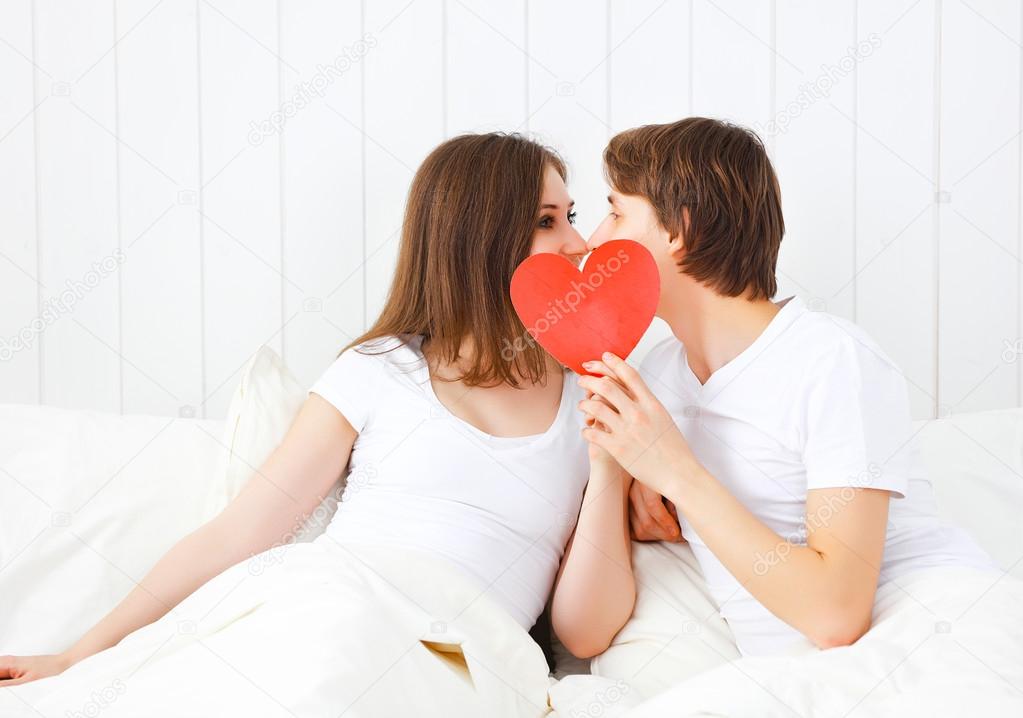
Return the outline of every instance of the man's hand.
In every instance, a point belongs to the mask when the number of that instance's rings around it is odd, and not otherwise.
[[[600,361],[584,362],[583,367],[593,374],[579,377],[578,382],[592,397],[580,402],[579,408],[593,421],[583,431],[584,438],[604,449],[634,478],[662,496],[673,496],[684,473],[698,464],[688,445],[669,413],[649,389],[636,370],[614,354],[605,353]]]
[[[671,502],[666,500],[659,494],[638,481],[633,480],[629,492],[630,512],[630,534],[632,539],[640,541],[660,541],[683,542],[680,526],[675,507]]]

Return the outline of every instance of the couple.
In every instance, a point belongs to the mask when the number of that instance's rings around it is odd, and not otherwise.
[[[0,685],[14,685],[57,674],[157,619],[230,565],[266,549],[300,514],[308,514],[347,469],[348,486],[326,533],[333,540],[405,546],[440,556],[476,582],[527,631],[549,605],[552,629],[574,655],[587,658],[605,650],[632,613],[637,592],[631,566],[631,539],[689,541],[742,654],[777,654],[802,641],[824,649],[852,644],[869,629],[877,587],[913,569],[944,564],[996,571],[991,559],[963,532],[941,524],[911,436],[906,386],[901,373],[864,332],[840,318],[808,310],[796,296],[776,303],[775,267],[784,228],[778,183],[763,146],[753,132],[715,119],[689,118],[674,123],[639,127],[614,136],[604,153],[611,207],[588,242],[578,234],[563,161],[552,151],[520,136],[495,133],[455,137],[436,148],[417,171],[408,197],[396,272],[386,305],[374,326],[345,349],[314,385],[284,440],[259,471],[273,482],[252,481],[210,525],[179,542],[122,603],[62,655],[0,657]],[[534,344],[508,356],[525,331],[508,298],[512,272],[530,254],[557,253],[576,263],[603,241],[632,238],[651,251],[660,273],[661,293],[657,311],[675,335],[652,350],[639,370],[608,353],[585,365],[592,375],[577,377]],[[214,542],[235,536],[228,549]]]

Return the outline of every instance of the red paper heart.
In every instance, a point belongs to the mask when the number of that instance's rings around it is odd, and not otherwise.
[[[547,253],[530,256],[519,265],[513,275],[510,289],[513,306],[530,335],[556,359],[579,374],[586,374],[581,362],[600,359],[603,352],[609,351],[625,359],[634,349],[653,319],[659,296],[659,277],[653,257],[643,246],[631,240],[612,240],[602,245],[590,255],[581,271],[561,255]]]

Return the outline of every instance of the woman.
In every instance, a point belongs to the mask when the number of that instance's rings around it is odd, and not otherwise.
[[[455,137],[436,148],[417,171],[408,198],[395,277],[384,309],[372,328],[345,348],[312,388],[286,437],[243,490],[218,516],[176,544],[122,602],[70,648],[55,656],[0,656],[0,686],[19,684],[57,674],[157,620],[212,578],[247,557],[269,549],[299,518],[309,514],[347,466],[350,478],[336,514],[318,542],[406,547],[441,557],[458,568],[528,631],[543,611],[590,475],[576,407],[583,395],[569,373],[534,343],[522,341],[525,331],[509,300],[510,278],[517,265],[531,253],[557,253],[578,264],[587,247],[574,227],[575,212],[565,186],[566,168],[557,154],[520,136],[495,133]],[[600,503],[613,520],[623,520],[626,494],[619,491],[616,505]]]

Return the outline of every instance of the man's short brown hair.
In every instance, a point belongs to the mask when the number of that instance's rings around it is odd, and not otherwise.
[[[680,263],[680,270],[725,296],[740,296],[748,292],[748,299],[771,299],[777,291],[776,264],[784,227],[778,182],[762,141],[751,130],[715,119],[692,117],[672,123],[637,127],[613,136],[604,153],[605,174],[611,187],[622,194],[642,196],[652,204],[660,223],[672,237],[683,236],[686,252]],[[685,227],[684,207],[689,209],[689,227]]]

